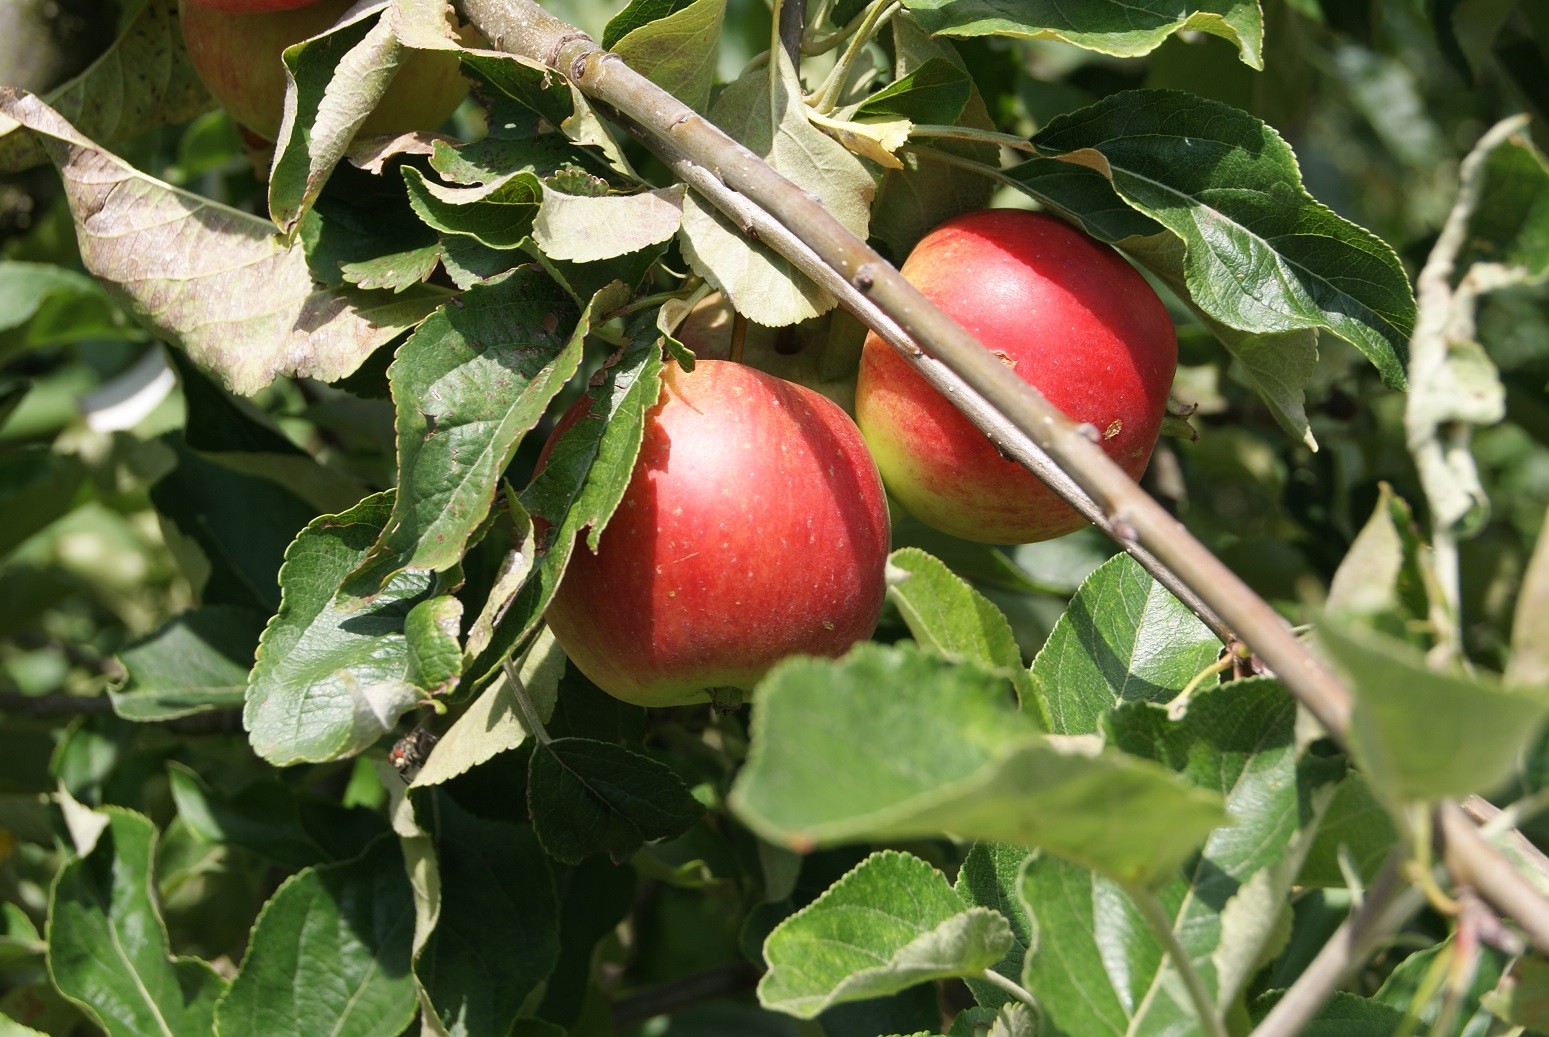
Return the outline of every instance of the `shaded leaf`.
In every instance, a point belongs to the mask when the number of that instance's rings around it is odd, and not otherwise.
[[[558,738],[536,745],[530,762],[527,796],[533,828],[546,852],[562,863],[575,864],[594,854],[605,852],[616,862],[624,861],[645,843],[680,836],[704,813],[704,808],[672,770],[656,760],[615,744],[581,738]]]
[[[221,1037],[268,1037],[273,1034],[326,1032],[341,1037],[394,1037],[406,1028],[418,1003],[410,962],[414,917],[412,894],[396,840],[383,839],[358,860],[309,868],[286,880],[265,905],[253,928],[241,968],[217,1007],[216,1022]]]
[[[834,1004],[885,996],[926,981],[978,974],[1002,958],[1013,942],[1007,919],[990,909],[965,905],[941,873],[923,860],[893,850],[871,855],[809,905],[782,922],[768,937],[763,948],[769,969],[757,988],[760,1001],[766,1006],[801,1018],[812,1018]]]
[[[1034,921],[1028,914],[1019,892],[1021,872],[1030,855],[1025,847],[979,842],[971,849],[959,870],[954,888],[965,903],[993,909],[1007,919],[1011,927],[1012,943],[1006,956],[991,967],[1008,979],[1021,983],[1027,953],[1036,946],[1039,936]],[[992,1010],[1000,1006],[1015,1003],[1005,989],[981,978],[965,977],[979,1004]]]
[[[43,100],[84,135],[109,144],[126,140],[159,126],[184,121],[215,106],[192,68],[182,43],[177,0],[148,0],[138,10],[115,42],[82,73],[48,93]],[[0,121],[0,171],[15,171],[48,162],[48,155],[37,141]],[[6,89],[0,86],[0,112],[4,111]]]
[[[1102,716],[1125,702],[1165,702],[1176,696],[1194,675],[1215,662],[1222,644],[1202,622],[1127,555],[1118,555],[1103,564],[1084,581],[1032,664],[1032,673],[1037,682],[1039,699],[1051,732],[1059,734],[1088,734],[1098,730]]]
[[[1457,270],[1462,271],[1479,262],[1499,263],[1519,269],[1530,279],[1537,280],[1549,275],[1549,164],[1525,129],[1490,152],[1485,165],[1483,185],[1478,201],[1469,218],[1467,243],[1458,260]]]
[[[1325,607],[1330,616],[1374,624],[1397,636],[1429,620],[1425,581],[1430,552],[1420,539],[1409,504],[1394,494],[1390,486],[1382,482],[1374,511],[1352,544],[1332,578]]]
[[[890,648],[863,642],[842,660],[791,659],[777,667],[758,687],[747,762],[729,796],[734,813],[769,840],[802,849],[864,838],[891,839],[944,834],[1037,847],[1088,864],[1127,882],[1149,882],[1171,872],[1222,819],[1219,797],[1191,788],[1156,764],[1095,747],[1095,740],[1048,739],[1031,718],[1017,712],[1008,682],[967,663],[951,664],[905,643]]]
[[[657,403],[661,390],[662,359],[653,319],[647,314],[632,328],[630,342],[613,365],[605,369],[600,385],[588,387],[589,419],[575,422],[554,444],[545,468],[520,495],[525,511],[550,523],[549,542],[545,553],[492,634],[491,644],[469,670],[478,677],[493,670],[502,655],[532,632],[553,594],[578,536],[589,528],[588,541],[593,551],[605,524],[627,487],[641,443],[646,413]]]
[[[85,466],[73,456],[56,452],[47,445],[24,446],[0,458],[0,559],[7,555],[23,542],[72,510],[79,501],[79,493],[87,474]]]
[[[354,290],[317,288],[300,249],[286,249],[273,235],[270,223],[152,179],[92,143],[35,97],[0,97],[0,124],[9,117],[36,133],[63,176],[85,268],[126,297],[133,315],[150,331],[182,347],[194,361],[234,391],[250,395],[283,374],[333,381],[354,371],[371,352],[423,318],[443,295],[438,291],[407,292],[384,301]]]
[[[99,816],[107,823],[92,850],[62,867],[50,893],[47,935],[49,972],[56,986],[112,1037],[144,1037],[147,1033],[173,1037],[207,1037],[213,1031],[212,1012],[227,983],[202,959],[171,956],[166,931],[151,890],[157,832],[147,818],[118,808],[106,808]]]
[[[391,493],[372,496],[343,514],[315,519],[291,545],[279,575],[284,595],[280,609],[266,627],[249,682],[244,720],[254,751],[275,765],[333,759],[357,752],[391,730],[400,715],[418,701],[421,693],[407,682],[409,659],[403,626],[406,615],[421,600],[433,594],[438,584],[433,574],[408,570],[390,579],[368,605],[358,609],[343,609],[334,598],[342,582],[364,559],[390,517]]]
[[[505,174],[487,183],[472,187],[447,186],[428,179],[414,166],[404,165],[401,170],[414,211],[430,227],[445,234],[465,235],[490,248],[514,249],[530,235],[543,195],[543,182],[530,171],[518,171]]]
[[[475,818],[444,795],[434,795],[433,816],[439,874],[440,904],[435,926],[415,958],[415,971],[433,1013],[442,1026],[473,1034],[508,1033],[527,998],[551,972],[559,952],[557,896],[547,862],[530,828]]]
[[[1507,682],[1518,685],[1549,685],[1549,537],[1541,532],[1522,580],[1512,626],[1512,654],[1506,670]]]
[[[1538,1031],[1549,1029],[1549,963],[1529,955],[1517,959],[1500,979],[1496,987],[1482,998],[1483,1004],[1500,1019],[1515,1025]]]
[[[264,620],[254,611],[228,606],[209,606],[177,616],[155,632],[121,650],[117,655],[128,676],[123,685],[109,693],[116,713],[127,719],[147,721],[169,719],[217,708],[242,706],[249,674]]]
[[[1253,0],[1222,0],[1180,3],[1175,0],[1023,0],[905,0],[905,7],[932,33],[964,36],[999,35],[1028,39],[1055,39],[1112,56],[1135,57],[1150,53],[1176,31],[1195,30],[1218,35],[1237,46],[1243,63],[1262,69],[1263,16]]]
[[[385,820],[365,807],[344,807],[334,800],[291,787],[276,778],[259,780],[233,791],[211,787],[194,770],[172,761],[167,768],[168,784],[180,818],[206,841],[237,846],[290,869],[347,860],[360,854],[370,843],[388,830]]]
[[[1341,867],[1341,860],[1348,862],[1362,880],[1369,882],[1375,878],[1383,864],[1400,839],[1400,835],[1383,805],[1373,793],[1367,780],[1358,772],[1351,771],[1339,784],[1320,824],[1297,881],[1302,885],[1341,889],[1349,886],[1349,878]]]

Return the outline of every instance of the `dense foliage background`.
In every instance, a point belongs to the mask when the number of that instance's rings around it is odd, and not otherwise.
[[[0,106],[0,579],[0,1033],[459,1034],[1247,1034],[1299,977],[1397,849],[1411,898],[1309,1033],[1498,1034],[1549,1027],[1549,969],[1460,879],[1432,862],[1428,804],[1481,792],[1535,839],[1549,758],[1538,733],[1549,707],[1549,561],[1530,562],[1549,506],[1549,174],[1532,142],[1549,140],[1549,7],[1533,0],[1143,4],[1152,32],[1107,0],[1072,0],[1077,29],[962,1],[810,4],[813,38],[887,8],[891,18],[855,60],[908,90],[844,118],[990,127],[1040,148],[1035,159],[1006,147],[999,181],[890,144],[856,145],[874,245],[897,261],[930,223],[978,204],[1052,204],[1148,263],[1180,325],[1176,416],[1143,485],[1294,625],[1338,614],[1323,643],[1358,697],[1354,732],[1343,745],[1314,728],[1275,679],[1216,664],[1221,641],[1096,530],[1004,551],[954,541],[898,516],[889,606],[875,640],[841,663],[794,662],[737,713],[630,708],[569,671],[536,620],[570,540],[533,565],[530,513],[574,536],[612,507],[660,373],[659,306],[717,259],[685,256],[676,222],[614,221],[605,234],[583,203],[673,186],[668,169],[545,72],[484,52],[464,60],[476,93],[435,149],[422,139],[340,162],[350,135],[322,123],[285,141],[272,178],[185,67],[173,2],[0,5],[0,82],[39,93],[69,122],[12,94]],[[724,84],[766,74],[772,13],[758,0],[545,3],[722,123]],[[1341,288],[1289,325],[1245,316],[1242,284],[1207,289],[1157,242],[1188,242],[1197,260],[1236,186],[1264,193],[1264,218],[1295,237],[1356,240],[1399,285]],[[1402,393],[1414,281],[1453,209],[1463,157],[1500,118],[1528,118],[1488,159],[1454,285],[1476,260],[1510,272],[1478,305],[1476,335],[1447,341],[1448,377]],[[1179,168],[1198,190],[1177,206],[1056,159],[1084,147],[1131,146],[1201,110],[1227,143],[1218,162]],[[844,395],[861,325],[839,311],[750,339],[750,358]],[[568,492],[525,490],[552,420],[607,358],[608,440],[576,462]],[[365,41],[369,18],[303,50],[294,62],[305,126],[342,52]],[[507,428],[478,442],[499,464],[478,473],[426,446],[438,420]],[[265,320],[298,277],[321,330],[301,343]],[[1180,947],[1224,1022],[1203,1021],[1175,963]],[[1411,450],[1445,438],[1453,453],[1429,483]],[[1344,257],[1317,246],[1296,260],[1337,280]],[[817,90],[842,46],[803,62],[805,88]],[[915,138],[996,165],[995,145]],[[500,351],[516,341],[542,357],[514,374]],[[1549,873],[1516,843],[1513,862],[1549,890]],[[1074,753],[1045,733],[1104,741],[1100,755]],[[411,789],[388,754],[426,764]],[[426,401],[464,377],[444,413]],[[452,510],[431,490],[453,470]],[[283,252],[269,214],[299,242]]]

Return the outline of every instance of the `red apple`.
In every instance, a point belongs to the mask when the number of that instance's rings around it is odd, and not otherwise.
[[[352,5],[352,0],[321,0],[293,10],[279,10],[276,4],[253,7],[251,13],[234,13],[236,6],[223,9],[193,0],[181,0],[180,19],[188,55],[199,78],[238,123],[268,140],[277,138],[283,115],[286,78],[281,56],[286,47],[329,30]],[[469,89],[455,52],[410,52],[376,109],[367,118],[357,134],[366,136],[434,129],[456,108]],[[243,0],[221,0],[235,5]]]
[[[836,657],[873,632],[883,603],[889,527],[884,491],[866,446],[854,424],[835,403],[810,390],[733,362],[700,360],[691,373],[669,364],[658,403],[647,416],[641,450],[624,497],[601,535],[597,553],[578,543],[546,616],[572,662],[597,685],[620,699],[649,707],[705,701],[711,688],[750,689],[779,660],[796,653]],[[540,470],[559,434],[584,416],[590,401],[584,397],[563,419],[539,459]]]
[[[1177,339],[1165,307],[1143,277],[1114,250],[1050,215],[1018,210],[986,210],[960,216],[936,228],[919,242],[900,269],[908,281],[1002,358],[1010,372],[1028,382],[1071,419],[1094,426],[1107,453],[1133,478],[1143,474],[1157,439],[1177,361]],[[957,537],[988,543],[1026,543],[1052,538],[1084,526],[1086,521],[1034,475],[1006,458],[889,345],[872,333],[865,342],[857,387],[856,417],[892,495],[921,521]]]

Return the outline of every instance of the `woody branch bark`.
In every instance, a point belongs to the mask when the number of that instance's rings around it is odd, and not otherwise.
[[[1287,622],[1122,471],[1091,438],[903,279],[894,267],[827,213],[817,201],[702,117],[607,52],[576,28],[546,13],[533,0],[458,0],[463,13],[498,49],[554,69],[603,106],[694,190],[831,292],[861,320],[900,350],[982,430],[1120,543],[1226,639],[1234,634],[1247,643],[1309,712],[1340,742],[1347,741],[1351,711],[1350,693],[1292,632]],[[1470,858],[1469,875],[1493,906],[1514,916],[1539,946],[1549,946],[1549,899],[1528,902],[1514,869],[1477,832],[1457,830],[1450,834]]]
[[[1118,467],[1087,434],[1018,377],[1010,375],[995,356],[903,279],[886,260],[846,229],[813,198],[695,112],[644,78],[573,26],[551,16],[530,0],[461,0],[464,13],[495,47],[559,71],[592,99],[612,109],[631,132],[730,217],[838,295],[843,303],[942,384],[955,387],[949,397],[972,418],[979,418],[1006,452],[1044,478],[1194,606],[1220,634],[1244,639],[1329,731],[1341,734],[1349,724],[1349,695],[1335,677],[1302,645],[1285,621]]]

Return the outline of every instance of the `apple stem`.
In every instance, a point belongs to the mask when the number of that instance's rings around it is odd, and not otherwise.
[[[501,668],[514,693],[514,699],[521,723],[528,733],[542,745],[549,745],[552,740],[524,683],[520,678],[510,658],[502,659]]]

